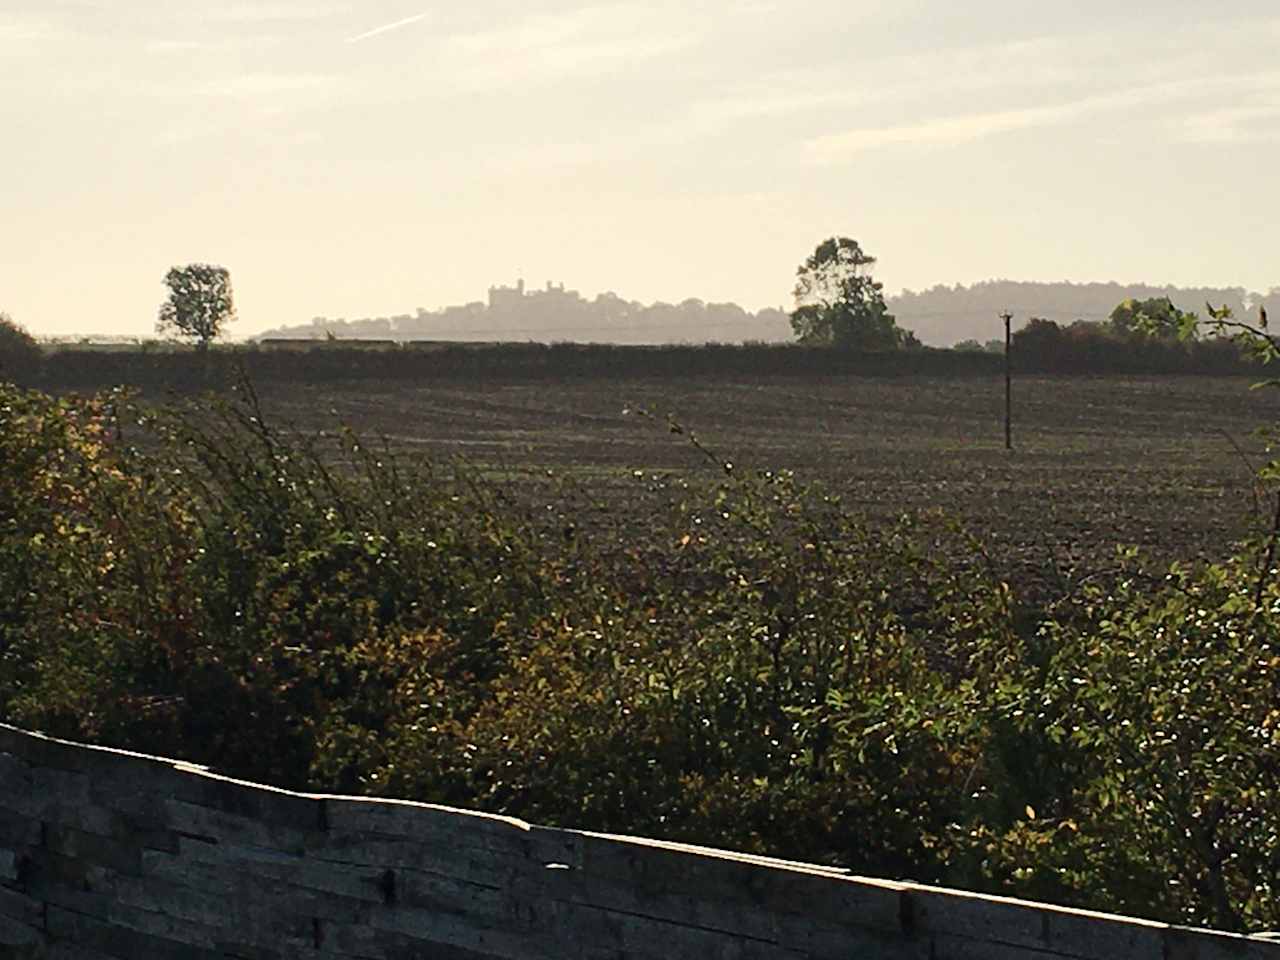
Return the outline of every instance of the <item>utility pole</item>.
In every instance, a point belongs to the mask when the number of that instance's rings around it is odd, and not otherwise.
[[[1012,315],[1007,311],[1000,316],[1004,323],[1005,333],[1005,444],[1006,450],[1012,450],[1012,401],[1011,378],[1011,325]]]

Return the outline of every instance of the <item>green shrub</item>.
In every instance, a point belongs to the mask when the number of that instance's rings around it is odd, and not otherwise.
[[[867,530],[819,495],[807,497],[784,477],[743,484],[677,515],[665,555],[645,555],[643,565],[656,573],[638,592],[599,591],[576,622],[550,624],[530,657],[499,686],[495,699],[459,735],[472,749],[473,792],[498,808],[536,818],[612,830],[633,830],[793,857],[836,861],[867,872],[936,879],[946,871],[935,840],[967,804],[964,783],[982,747],[983,732],[968,707],[974,679],[964,662],[942,671],[930,661],[999,647],[1012,639],[998,586],[968,577],[962,587],[926,558],[932,528],[907,525],[877,534]]]
[[[1164,576],[1151,577],[1127,554],[1125,575],[1109,588],[1088,588],[1072,620],[1046,623],[1042,631],[1054,654],[1043,683],[1027,690],[1018,711],[1020,722],[1045,732],[1060,752],[1063,776],[1022,824],[991,839],[986,868],[999,884],[1021,887],[1030,894],[1181,922],[1240,930],[1274,927],[1280,914],[1275,867],[1280,861],[1280,769],[1277,765],[1280,729],[1275,690],[1280,679],[1279,585],[1265,581],[1259,608],[1256,556],[1247,550],[1224,565],[1173,566]]]
[[[9,517],[0,546],[0,596],[6,597],[0,712],[17,722],[72,736],[122,743],[145,742],[154,750],[195,756],[239,774],[296,786],[313,782],[312,766],[323,769],[327,786],[357,787],[345,766],[316,746],[358,739],[387,721],[379,684],[385,682],[384,647],[435,637],[431,663],[462,692],[501,671],[506,652],[505,624],[520,622],[540,602],[540,560],[523,530],[494,510],[490,492],[461,473],[448,478],[405,469],[365,450],[349,434],[333,438],[346,467],[332,470],[314,444],[283,438],[264,423],[253,398],[155,414],[139,411],[123,396],[65,401],[5,388],[0,406],[0,458],[13,465],[0,480],[0,515]]]

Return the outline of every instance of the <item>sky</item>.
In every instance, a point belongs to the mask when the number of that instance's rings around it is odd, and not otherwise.
[[[1235,286],[1261,291],[1280,285],[1280,9],[1273,0],[1076,0],[1066,5],[1007,0],[704,0],[583,3],[570,0],[261,0],[0,0],[0,308],[36,335],[150,335],[170,265],[210,261],[230,269],[239,311],[234,337],[322,316],[356,319],[481,300],[492,283],[561,281],[589,296],[611,290],[629,299],[735,301],[750,309],[789,305],[796,267],[825,236],[850,235],[875,257],[887,292],[996,278]]]

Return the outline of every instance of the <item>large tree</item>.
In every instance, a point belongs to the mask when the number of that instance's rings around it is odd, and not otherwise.
[[[197,348],[203,350],[223,332],[225,325],[236,318],[229,272],[226,268],[210,264],[194,263],[184,266],[170,268],[163,281],[170,291],[168,298],[160,309],[156,330],[161,333],[175,332],[179,336],[195,341]]]
[[[822,242],[797,270],[797,280],[794,292],[796,308],[790,316],[793,330],[800,343],[829,344],[855,350],[890,350],[918,344],[914,335],[898,327],[893,315],[888,312],[883,293],[883,285],[872,278],[870,270],[877,260],[862,250],[858,242],[846,237],[833,237]]]

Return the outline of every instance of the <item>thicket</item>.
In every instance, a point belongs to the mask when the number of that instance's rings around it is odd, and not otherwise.
[[[655,516],[656,535],[641,544],[578,535],[574,494],[534,509],[461,465],[399,460],[347,431],[302,437],[269,424],[245,386],[230,400],[203,399],[166,409],[147,408],[120,391],[80,399],[0,386],[0,718],[58,735],[194,758],[234,775],[294,787],[400,796],[475,807],[568,826],[654,835],[845,865],[860,871],[1239,930],[1280,926],[1280,753],[1280,592],[1267,543],[1246,545],[1227,563],[1156,568],[1125,552],[1113,572],[1031,621],[978,543],[935,514],[872,527],[841,501],[782,472],[747,476],[704,448],[713,482],[700,486],[671,475],[637,474],[633,507]]]

